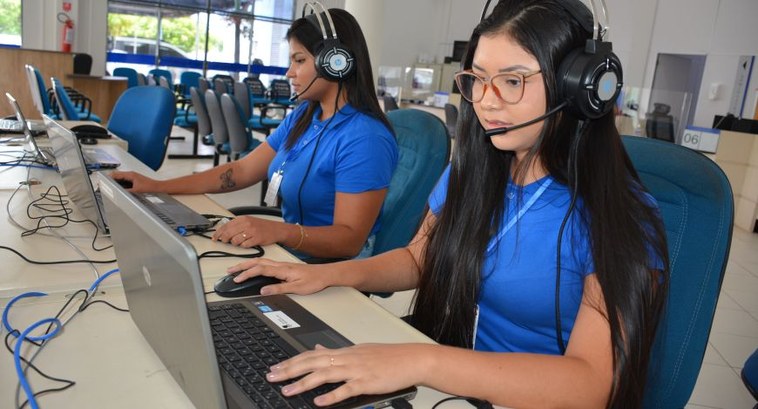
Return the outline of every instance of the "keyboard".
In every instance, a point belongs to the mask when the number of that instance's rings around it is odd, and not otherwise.
[[[220,368],[233,379],[246,395],[262,408],[272,408],[311,409],[316,407],[312,402],[315,397],[338,387],[341,384],[327,384],[294,397],[285,397],[280,392],[280,388],[292,381],[277,384],[268,382],[265,377],[269,367],[298,354],[296,350],[244,306],[240,302],[209,307],[209,316],[217,358]]]
[[[5,119],[0,119],[0,133],[23,133],[23,124],[17,120]]]

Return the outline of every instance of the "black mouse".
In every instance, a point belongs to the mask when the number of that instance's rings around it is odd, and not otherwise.
[[[80,144],[87,145],[93,145],[98,143],[97,139],[92,137],[81,137],[83,138],[79,138],[79,140]]]
[[[232,281],[237,274],[228,275],[216,281],[214,288],[215,292],[220,296],[229,298],[251,296],[255,296],[260,295],[260,289],[265,286],[272,284],[276,284],[281,282],[281,280],[272,277],[262,276],[256,276],[239,283]]]
[[[107,129],[99,125],[93,124],[83,124],[74,126],[71,129],[76,135],[78,139],[87,138],[97,138],[101,139],[110,137]]]
[[[133,185],[131,181],[124,179],[114,179],[116,183],[117,183],[122,187],[125,189],[133,188],[132,187]]]

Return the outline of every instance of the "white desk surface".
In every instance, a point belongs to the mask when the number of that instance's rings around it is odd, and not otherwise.
[[[72,319],[35,359],[34,364],[49,375],[75,381],[76,385],[65,391],[38,396],[37,401],[41,408],[85,408],[98,406],[112,408],[190,408],[192,404],[151,349],[127,313],[114,310],[102,304],[95,304]],[[40,319],[54,316],[73,292],[81,288],[88,288],[96,278],[95,269],[101,274],[115,268],[116,264],[90,266],[83,264],[42,266],[30,264],[6,250],[0,250],[0,308],[4,308],[12,297],[26,291],[46,291],[48,296],[23,299],[15,304],[9,314],[9,320],[14,327],[23,328]],[[425,336],[403,322],[360,293],[350,288],[329,288],[317,294],[291,297],[355,343],[370,342],[433,342]],[[19,181],[28,179],[26,173],[44,183],[18,191],[9,206],[12,217],[28,228],[33,224],[26,216],[27,205],[32,197],[37,197],[52,184],[60,184],[60,178],[54,171],[40,169],[2,168],[0,172],[0,204],[6,204]],[[0,207],[4,235],[0,235],[0,245],[11,247],[36,260],[77,259],[81,257],[74,248],[55,236],[34,235],[24,238],[20,237],[21,230],[11,225],[5,205]],[[13,407],[18,382],[12,355],[5,350],[0,353],[0,407]],[[80,225],[61,228],[60,235],[67,236],[77,249],[93,259],[113,259],[113,250],[95,252],[90,247],[94,227]],[[127,307],[119,276],[115,274],[103,281],[95,298],[108,301],[118,306]],[[213,284],[236,259],[204,258],[201,263],[206,289],[211,290]],[[123,168],[150,174],[149,169],[115,145],[104,144],[100,146],[121,160]],[[220,213],[226,211],[204,195],[178,196],[182,201],[201,212]],[[448,395],[420,386],[417,396],[411,403],[417,408],[429,408]],[[228,250],[233,247],[198,237],[189,237],[199,253],[210,249]],[[62,386],[30,372],[30,386],[35,391]],[[279,246],[265,246],[265,256],[273,259],[297,261]],[[445,403],[445,408],[467,408],[472,407],[461,400]],[[110,245],[110,239],[98,239],[98,246]],[[25,356],[30,356],[30,348],[25,346]],[[0,153],[13,148],[0,147]],[[6,332],[1,329],[0,338],[5,338]],[[21,391],[21,402],[27,397]],[[214,294],[208,300],[219,299]],[[234,247],[235,252],[244,251]]]

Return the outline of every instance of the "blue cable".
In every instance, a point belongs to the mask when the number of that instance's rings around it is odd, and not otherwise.
[[[62,325],[58,319],[54,318],[46,318],[36,322],[25,329],[21,334],[14,348],[14,361],[17,374],[19,381],[27,396],[31,409],[38,409],[38,407],[34,394],[29,385],[24,373],[21,363],[20,352],[21,354],[21,347],[25,339],[43,341],[54,337],[59,331]],[[29,333],[38,327],[47,324],[55,324],[54,329],[50,332],[41,336],[35,337],[28,337]]]
[[[15,336],[17,330],[11,327],[8,318],[8,314],[13,304],[19,300],[23,298],[34,297],[46,296],[46,293],[38,292],[27,292],[18,295],[11,299],[5,307],[3,311],[2,317],[2,321],[3,325],[7,331]]]
[[[93,283],[88,290],[90,294],[94,292],[102,281],[112,274],[119,272],[119,271],[118,267],[107,272],[94,281]]]

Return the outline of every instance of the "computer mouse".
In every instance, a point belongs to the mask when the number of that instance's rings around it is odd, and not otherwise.
[[[114,179],[116,183],[120,184],[119,185],[125,189],[127,189],[132,188],[133,184],[131,181],[124,179]]]
[[[76,135],[79,139],[86,138],[109,138],[110,136],[107,129],[102,126],[94,124],[82,124],[71,127],[71,129]]]
[[[80,143],[80,144],[87,145],[93,145],[98,143],[97,139],[92,137],[83,137],[78,139]]]
[[[215,292],[220,296],[229,298],[251,296],[255,296],[260,295],[260,289],[265,286],[272,284],[276,284],[281,282],[281,280],[272,277],[262,276],[256,276],[239,283],[232,281],[237,274],[228,275],[216,281],[214,288]]]

